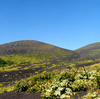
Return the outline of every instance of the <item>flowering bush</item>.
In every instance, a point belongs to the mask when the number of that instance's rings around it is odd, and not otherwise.
[[[74,90],[72,91],[78,91],[83,90],[83,91],[87,89],[88,88],[87,81],[85,80],[79,79],[81,80],[75,80],[71,85],[72,89]]]
[[[65,97],[69,97],[73,95],[77,92],[86,90],[90,90],[90,93],[83,97],[82,99],[100,99],[100,98],[98,94],[98,93],[94,92],[98,89],[100,89],[100,72],[96,70],[86,70],[83,66],[81,70],[74,71],[76,70],[70,70],[68,69],[64,71],[58,72],[60,71],[56,72],[48,72],[50,73],[45,72],[42,74],[31,77],[30,78],[26,80],[22,80],[18,82],[17,83],[15,89],[17,91],[24,91],[26,90],[31,93],[36,92],[41,92],[41,94],[42,98],[47,99],[58,99],[56,98],[64,99]],[[98,96],[99,98],[97,98]]]
[[[48,83],[46,83],[46,84],[42,86],[42,97],[45,98],[56,98],[57,97],[62,99],[66,97],[67,95],[71,96],[69,95],[73,95],[72,89],[68,88],[68,80],[67,79],[63,80],[60,81],[58,78],[55,78],[53,83],[52,84]]]

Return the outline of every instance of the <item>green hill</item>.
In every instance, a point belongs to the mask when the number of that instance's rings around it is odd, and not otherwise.
[[[76,50],[75,51],[79,53],[81,58],[93,59],[100,58],[100,42],[91,44],[88,45],[83,47]]]
[[[78,58],[79,56],[76,52],[69,50],[61,48],[60,48],[56,46],[41,42],[32,40],[25,40],[21,41],[18,41],[4,44],[0,45],[0,55],[8,55],[15,54],[13,55],[21,54],[21,55],[25,54],[29,55],[33,56],[32,55],[41,58],[39,57],[43,58],[46,57],[44,58],[55,59],[63,59],[61,58],[69,59]]]

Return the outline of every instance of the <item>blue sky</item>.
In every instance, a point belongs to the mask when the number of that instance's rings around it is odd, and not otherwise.
[[[40,41],[54,45],[64,48],[72,50],[74,50],[86,45],[97,42],[100,42],[100,0],[0,0],[0,44],[2,44],[14,41],[23,40],[35,40]]]

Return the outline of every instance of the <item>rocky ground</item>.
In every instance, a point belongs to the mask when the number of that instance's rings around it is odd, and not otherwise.
[[[13,90],[12,92],[4,93],[0,94],[0,99],[42,99],[41,96],[41,94],[39,93],[34,93],[28,94],[25,92],[21,92],[15,93]],[[69,98],[72,99],[78,99],[83,96],[86,95],[87,91],[83,92],[85,91],[82,91],[78,93],[78,94],[71,97]],[[66,97],[66,99],[67,99],[67,98]]]

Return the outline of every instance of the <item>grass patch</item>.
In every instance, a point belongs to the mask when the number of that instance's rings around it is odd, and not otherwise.
[[[1,87],[5,84],[0,84],[0,88]]]
[[[0,88],[0,93],[2,93],[9,92],[14,90],[14,86],[7,85],[9,86],[1,87]]]

